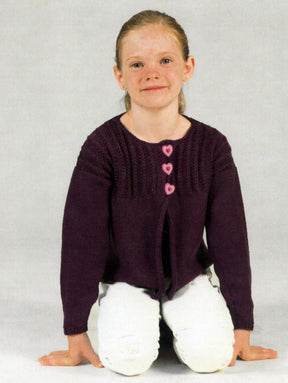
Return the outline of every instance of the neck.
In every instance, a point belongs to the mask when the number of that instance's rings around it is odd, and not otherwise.
[[[157,111],[151,110],[144,110],[136,106],[132,106],[132,108],[122,117],[122,121],[129,130],[139,138],[149,142],[158,142],[165,139],[177,139],[182,137],[187,130],[190,124],[191,123],[178,113],[178,107],[158,110]]]

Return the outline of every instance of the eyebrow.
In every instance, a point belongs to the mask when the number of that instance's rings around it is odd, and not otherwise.
[[[161,56],[170,55],[174,56],[178,56],[178,55],[170,51],[166,51],[164,52],[159,52],[158,55]],[[144,57],[140,55],[134,55],[136,56],[131,56],[127,58],[126,62],[132,59],[141,59]]]

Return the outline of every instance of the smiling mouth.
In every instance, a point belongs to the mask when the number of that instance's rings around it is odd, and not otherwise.
[[[154,91],[161,90],[167,88],[164,86],[154,86],[152,87],[148,87],[141,90],[143,91]]]

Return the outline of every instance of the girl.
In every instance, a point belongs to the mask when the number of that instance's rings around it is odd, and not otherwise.
[[[105,367],[126,375],[136,375],[145,372],[157,357],[159,346],[159,320],[161,316],[173,332],[175,350],[180,360],[192,370],[199,372],[212,372],[234,365],[237,356],[244,360],[258,360],[278,357],[276,351],[250,346],[250,332],[253,328],[253,303],[251,297],[251,276],[245,219],[238,176],[227,140],[219,131],[184,115],[185,101],[181,86],[193,76],[194,59],[189,53],[187,38],[181,26],[171,16],[155,11],[144,11],[135,15],[124,24],[117,38],[115,76],[119,85],[125,92],[126,113],[111,119],[90,134],[83,146],[73,173],[64,211],[61,274],[61,291],[64,314],[64,331],[68,338],[69,350],[52,353],[39,359],[41,365],[75,365],[88,358],[95,367]],[[90,309],[97,299],[99,282],[102,282],[103,292],[99,297],[98,332],[98,356],[93,350],[86,332]],[[210,282],[209,266],[213,263],[220,282],[221,293]],[[207,248],[203,240],[203,228],[206,228]]]

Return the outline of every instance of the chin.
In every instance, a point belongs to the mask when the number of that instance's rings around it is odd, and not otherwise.
[[[164,109],[168,107],[173,105],[175,102],[175,106],[176,104],[178,109],[178,96],[176,100],[168,100],[162,101],[164,100],[156,100],[158,99],[151,100],[148,102],[139,103],[143,108],[154,109]]]

